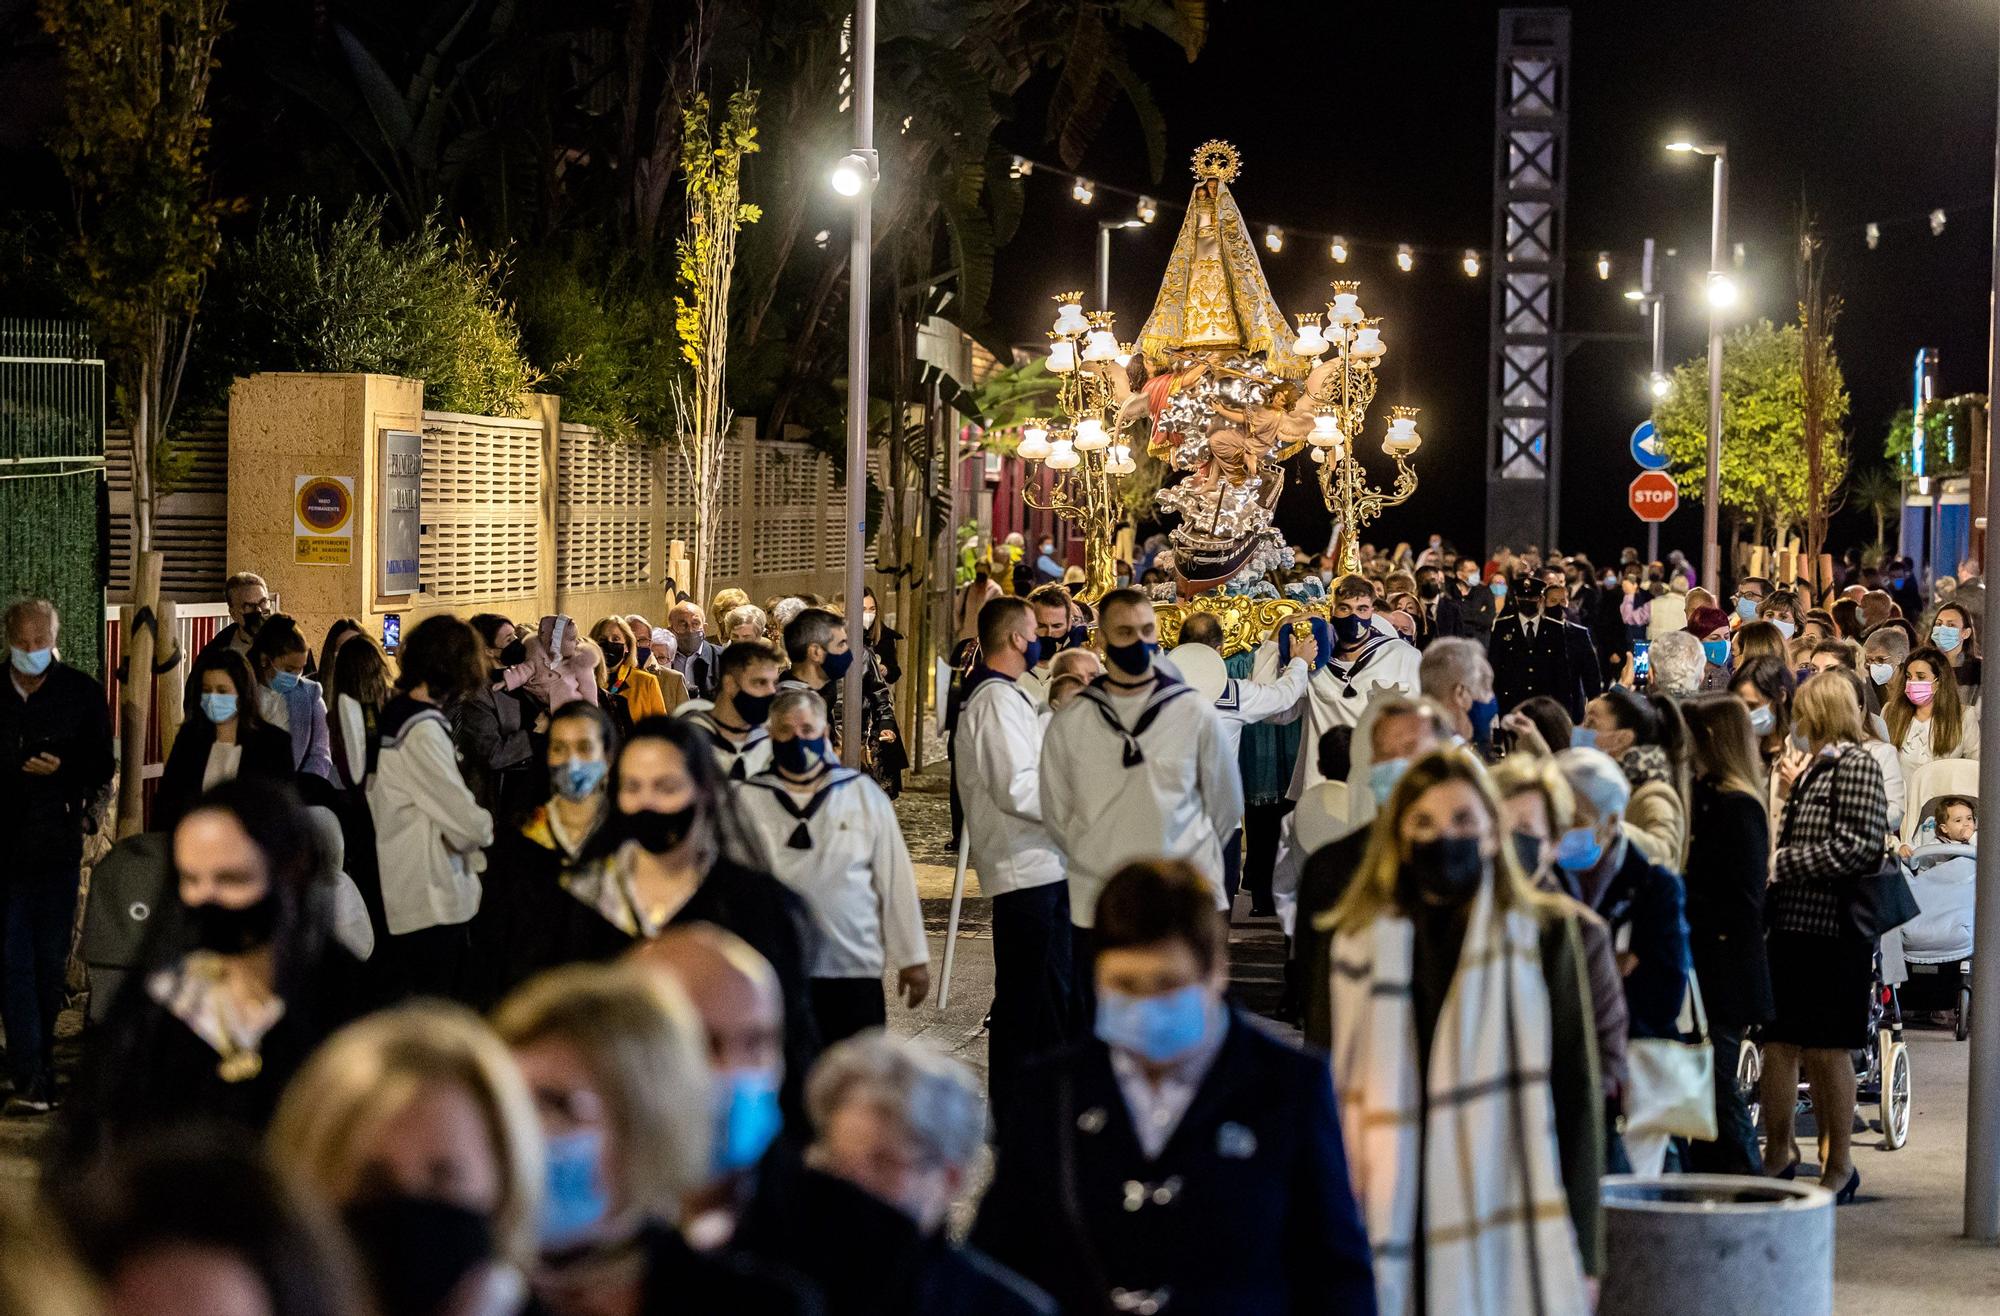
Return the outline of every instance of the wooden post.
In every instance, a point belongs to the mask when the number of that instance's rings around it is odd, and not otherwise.
[[[690,573],[691,564],[685,541],[677,538],[670,541],[668,555],[666,573],[683,595],[697,597],[705,609],[708,600],[699,598]],[[669,600],[669,607],[673,601]]]
[[[157,645],[158,623],[155,614],[159,601],[164,556],[157,549],[138,552],[134,575],[133,603],[121,609],[120,649],[123,674],[120,690],[120,739],[117,835],[121,840],[144,831],[143,780],[153,689],[151,666]]]
[[[159,622],[154,651],[156,669],[172,662],[172,666],[156,677],[155,691],[162,763],[167,758],[184,719],[185,679],[194,655],[178,654],[179,634],[176,602],[162,599],[157,610]],[[329,679],[329,674],[321,674],[322,683]]]

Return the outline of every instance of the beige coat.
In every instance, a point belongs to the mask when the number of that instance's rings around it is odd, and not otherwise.
[[[1624,829],[1627,836],[1649,861],[1677,872],[1683,871],[1687,841],[1687,822],[1685,804],[1671,785],[1663,781],[1649,781],[1634,791],[1626,810]]]

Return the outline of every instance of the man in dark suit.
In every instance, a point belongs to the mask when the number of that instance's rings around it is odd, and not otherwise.
[[[684,678],[691,697],[713,701],[719,681],[720,648],[705,638],[705,617],[700,604],[684,599],[672,605],[666,626],[675,638],[676,656],[670,666]]]
[[[1528,698],[1548,695],[1564,705],[1572,720],[1580,722],[1584,712],[1570,651],[1570,641],[1564,621],[1544,615],[1544,586],[1539,579],[1529,576],[1521,578],[1514,587],[1514,609],[1493,623],[1488,655],[1495,674],[1495,692],[1503,716]]]
[[[1441,636],[1459,636],[1462,632],[1461,606],[1444,587],[1440,568],[1432,565],[1418,567],[1416,575],[1420,604],[1415,621],[1415,644],[1420,649],[1427,647],[1432,640]]]
[[[1327,1064],[1273,1037],[1224,1004],[1228,935],[1207,880],[1183,861],[1129,864],[1107,883],[1095,911],[1096,1036],[1028,1068],[1000,1122],[995,1171],[972,1237],[980,1248],[1053,1294],[1065,1312],[1166,1311],[1181,1313],[1375,1312],[1376,1300],[1368,1242],[1353,1193]]]
[[[1568,619],[1570,595],[1567,585],[1549,585],[1544,592],[1544,618],[1551,623],[1561,619],[1563,633],[1566,640],[1571,674],[1577,687],[1576,694],[1580,707],[1604,691],[1605,680],[1591,632],[1585,627]]]

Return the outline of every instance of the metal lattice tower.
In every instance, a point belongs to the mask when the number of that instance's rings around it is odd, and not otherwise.
[[[1560,340],[1566,224],[1565,215],[1568,120],[1569,13],[1565,9],[1502,9],[1499,18],[1495,131],[1495,170],[1487,444],[1486,545],[1554,544],[1558,533],[1562,370]]]

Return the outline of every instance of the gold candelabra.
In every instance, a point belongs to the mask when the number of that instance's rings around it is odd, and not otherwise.
[[[1358,303],[1359,282],[1337,281],[1323,321],[1318,312],[1300,313],[1295,352],[1315,359],[1333,350],[1333,359],[1314,370],[1310,379],[1314,424],[1308,439],[1326,506],[1338,525],[1338,557],[1342,574],[1359,571],[1358,538],[1360,527],[1414,495],[1419,477],[1408,461],[1422,442],[1415,425],[1418,407],[1394,406],[1381,449],[1395,461],[1396,477],[1390,490],[1372,487],[1356,452],[1368,409],[1377,393],[1376,365],[1386,353],[1377,318],[1368,318]]]
[[[1083,311],[1081,291],[1056,295],[1059,312],[1052,331],[1048,368],[1058,376],[1056,415],[1027,422],[1017,452],[1028,463],[1044,465],[1057,476],[1045,497],[1032,482],[1023,487],[1023,502],[1037,510],[1052,512],[1076,526],[1085,544],[1085,582],[1076,597],[1093,603],[1113,588],[1115,577],[1112,547],[1118,507],[1118,481],[1137,469],[1130,449],[1114,432],[1116,405],[1108,372],[1123,367],[1133,349],[1117,342],[1113,332],[1114,316],[1109,310]]]

